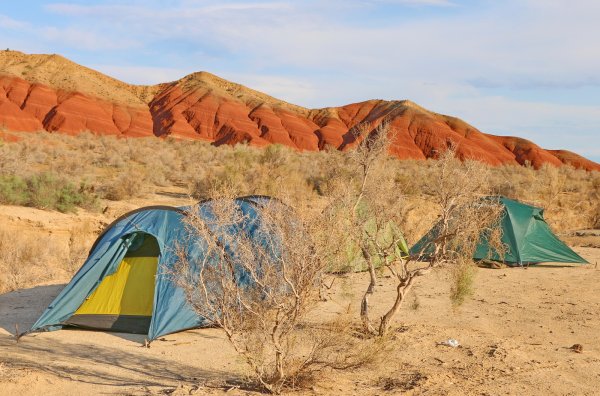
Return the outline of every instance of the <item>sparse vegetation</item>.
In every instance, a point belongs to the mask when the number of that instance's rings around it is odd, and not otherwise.
[[[77,207],[83,207],[89,209],[93,209],[97,203],[97,198],[86,184],[82,182],[78,187],[65,179],[58,177],[52,173],[42,173],[23,177],[12,175],[0,176],[0,204],[28,206],[44,209],[53,209],[62,212],[71,212]]]
[[[140,172],[132,172],[126,171],[112,181],[107,183],[101,187],[104,198],[115,201],[119,201],[143,196],[148,192],[148,187],[144,175]]]
[[[488,180],[490,169],[477,162],[471,161],[460,162],[456,156],[455,148],[452,144],[446,152],[442,153],[433,168],[436,179],[434,183],[426,189],[435,204],[438,220],[433,230],[434,234],[429,242],[414,248],[417,258],[427,260],[430,268],[447,265],[450,267],[451,279],[451,299],[455,305],[460,305],[472,292],[473,278],[476,268],[472,258],[482,235],[485,235],[491,249],[497,253],[499,257],[503,257],[506,248],[502,242],[502,230],[499,224],[503,208],[495,198],[485,197],[489,192]]]
[[[44,269],[42,264],[49,254],[49,250],[48,246],[37,242],[32,236],[26,236],[5,230],[0,230],[0,293],[15,290],[24,286],[33,280],[37,282],[42,282],[52,276],[51,272]]]
[[[298,152],[283,146],[274,145],[262,150],[244,145],[215,147],[207,143],[150,138],[126,139],[84,133],[78,136],[41,133],[22,135],[22,140],[0,144],[0,203],[22,205],[71,212],[77,207],[98,208],[100,199],[127,200],[150,194],[164,186],[174,186],[199,199],[207,198],[211,191],[235,190],[239,195],[252,194],[276,195],[285,190],[292,206],[305,200],[313,209],[322,210],[341,196],[352,197],[338,202],[324,213],[329,223],[326,240],[342,240],[348,217],[343,207],[358,202],[348,190],[357,188],[349,180],[360,180],[351,152]],[[487,176],[474,191],[476,196],[487,191],[545,207],[545,217],[553,229],[560,234],[573,230],[600,227],[600,174],[566,167],[557,168],[543,167],[537,171],[532,168],[508,166],[493,168],[477,163],[465,163]],[[439,160],[400,161],[384,155],[379,164],[371,171],[372,197],[370,206],[363,201],[356,209],[362,216],[379,210],[381,218],[391,219],[410,246],[436,222],[439,209],[432,187],[439,185]],[[321,252],[327,265],[327,272],[344,272],[367,269],[360,250],[347,241],[342,245],[331,244]],[[381,223],[373,225],[380,233],[387,226]]]
[[[431,244],[423,247],[421,252],[410,254],[402,229],[409,228],[408,213],[413,209],[402,193],[402,186],[397,185],[394,173],[386,171],[392,160],[386,155],[394,134],[386,122],[374,127],[364,123],[355,130],[355,147],[347,155],[346,168],[354,173],[346,174],[338,180],[325,213],[325,217],[334,221],[325,228],[322,257],[332,257],[336,262],[356,270],[367,268],[369,281],[362,299],[360,315],[365,333],[385,336],[417,278],[440,266],[450,265],[454,283],[451,296],[454,302],[461,303],[470,291],[473,268],[467,268],[465,262],[473,266],[471,258],[482,231],[495,236],[490,242],[499,242],[500,238],[494,231],[501,212],[500,206],[488,200],[482,205],[480,193],[485,195],[488,187],[486,183],[489,169],[478,163],[470,161],[462,162],[456,158],[454,147],[450,146],[433,165],[431,171],[432,184],[423,187],[424,193],[428,194],[434,205],[432,211],[438,215],[437,235]],[[395,282],[395,298],[392,305],[375,322],[371,314],[370,301],[374,294],[380,275],[385,270]],[[427,264],[415,263],[415,259],[427,260]],[[498,246],[496,250],[501,253],[504,247]]]
[[[232,195],[219,195],[202,209],[203,216],[199,216],[200,208],[192,208],[185,223],[191,235],[189,241],[176,252],[179,260],[172,274],[173,279],[185,292],[186,298],[197,314],[222,330],[231,344],[248,364],[258,385],[271,392],[278,393],[285,388],[307,387],[315,382],[314,374],[327,369],[336,370],[354,368],[372,360],[376,355],[382,342],[365,349],[364,343],[348,335],[350,326],[336,322],[321,324],[316,328],[306,325],[307,314],[318,302],[318,291],[324,271],[324,263],[313,246],[309,232],[312,225],[322,223],[311,211],[297,212],[276,200],[265,205],[256,217],[239,208]]]
[[[150,138],[122,139],[85,133],[75,137],[56,134],[39,133],[23,135],[23,139],[16,142],[4,142],[0,147],[0,173],[1,177],[14,176],[24,179],[45,173],[58,175],[78,187],[82,181],[97,196],[124,199],[150,193],[160,187],[169,185],[186,186],[191,195],[202,199],[213,188],[235,187],[241,194],[273,194],[281,184],[290,191],[317,202],[330,193],[327,189],[332,187],[332,178],[338,174],[342,178],[351,174],[347,156],[339,151],[321,152],[297,152],[289,148],[275,145],[262,150],[243,145],[214,147],[205,142],[191,142]],[[588,172],[565,166],[558,168],[547,166],[537,169],[514,166],[490,167],[482,165],[488,175],[486,185],[490,192],[544,207],[547,221],[558,232],[594,227],[598,221],[597,208],[600,180],[599,172]],[[423,210],[423,215],[411,220],[403,230],[407,240],[413,241],[426,231],[436,217],[427,209],[433,205],[428,189],[436,182],[435,169],[436,160],[418,161],[398,161],[390,157],[381,171],[389,175],[396,189],[402,192],[406,202],[414,206],[413,214]],[[134,180],[138,187],[128,189],[126,180]]]
[[[152,199],[152,193],[168,188],[201,199],[257,194],[277,196],[297,210],[293,218],[288,211],[269,210],[262,227],[274,233],[285,254],[275,254],[244,234],[227,242],[237,247],[233,261],[219,244],[209,244],[206,256],[216,260],[202,263],[184,254],[175,274],[197,312],[221,329],[249,367],[255,385],[272,392],[311,387],[328,373],[359,368],[388,356],[391,341],[413,336],[404,327],[394,328],[402,315],[418,316],[431,307],[431,297],[412,288],[421,275],[442,271],[446,293],[457,307],[473,293],[478,269],[470,259],[476,238],[484,231],[491,242],[501,240],[493,225],[499,213],[493,201],[482,204],[482,195],[501,194],[546,208],[546,219],[559,233],[581,228],[600,227],[600,175],[570,168],[489,167],[480,163],[457,161],[451,148],[434,161],[400,161],[386,155],[388,142],[394,133],[385,125],[359,125],[353,149],[346,152],[297,152],[277,144],[261,150],[245,145],[215,147],[203,142],[183,142],[170,139],[120,139],[83,134],[76,137],[46,134],[28,135],[18,142],[3,142],[0,146],[0,203],[71,212],[77,207],[94,208],[103,199],[130,203],[105,202],[110,209],[103,220],[109,221],[138,202],[134,198]],[[100,228],[100,221],[70,225],[68,239],[59,251],[50,253],[48,239],[7,229],[0,232],[0,293],[56,280],[67,281],[85,259],[89,245]],[[407,391],[424,383],[428,378],[419,371],[396,374],[379,370],[370,383],[384,391]],[[215,232],[227,225],[248,221],[221,201],[219,224],[208,224],[193,216],[188,228],[202,241],[215,241]],[[355,301],[347,310],[345,305],[325,320],[312,315],[327,284],[330,288],[334,281],[343,297]],[[439,221],[442,225],[441,235],[431,246],[427,262],[417,262],[406,249]],[[230,265],[238,266],[253,278],[250,288],[237,282]],[[199,293],[205,287],[218,292],[210,295]],[[217,236],[220,242],[232,236],[226,233]],[[357,294],[354,282],[365,282]],[[365,272],[348,277],[349,272]]]
[[[409,268],[408,247],[400,228],[405,222],[404,216],[408,209],[401,192],[394,183],[393,174],[383,171],[389,160],[387,153],[394,135],[386,121],[374,128],[369,124],[360,124],[354,132],[354,146],[347,156],[347,164],[350,174],[338,174],[337,188],[332,189],[329,206],[325,210],[326,218],[334,220],[318,235],[325,238],[320,242],[323,257],[329,257],[342,264],[347,260],[347,267],[358,270],[362,267],[366,268],[369,274],[369,282],[363,297],[360,309],[360,314],[364,331],[368,334],[386,335],[392,320],[398,311],[413,283],[414,278],[422,273],[419,267]],[[396,281],[396,297],[393,304],[375,325],[371,317],[369,301],[375,290],[378,276],[376,271],[386,269]]]
[[[17,228],[0,228],[0,294],[27,287],[38,285],[44,282],[69,279],[81,265],[87,256],[88,250],[97,232],[89,222],[85,221],[69,231],[70,238],[68,246],[63,249],[50,243],[47,238],[41,238],[30,230],[26,233]]]

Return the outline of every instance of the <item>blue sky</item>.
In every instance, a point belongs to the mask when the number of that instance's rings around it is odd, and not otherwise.
[[[308,107],[336,106],[369,99],[410,99],[434,111],[461,117],[484,132],[526,137],[546,148],[567,148],[600,162],[600,0],[438,0],[218,1],[214,0],[28,1],[0,1],[0,46],[32,53],[59,53],[75,61],[131,83],[147,84],[174,80],[194,71],[205,70],[296,104]]]

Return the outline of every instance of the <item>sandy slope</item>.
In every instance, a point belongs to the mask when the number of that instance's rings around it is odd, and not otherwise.
[[[411,394],[487,395],[520,394],[593,395],[600,386],[600,317],[599,270],[593,265],[578,267],[548,265],[524,269],[478,269],[475,295],[459,309],[452,309],[449,299],[445,272],[436,272],[421,279],[397,321],[403,325],[395,336],[395,350],[378,369],[362,369],[349,373],[329,375],[308,394],[397,394],[404,390]],[[36,395],[41,394],[151,394],[175,391],[179,394],[219,394],[225,391],[218,386],[228,381],[232,385],[244,372],[244,366],[216,329],[195,330],[167,336],[153,343],[150,349],[141,347],[143,336],[69,330],[25,336],[18,345],[10,335],[16,322],[23,329],[29,327],[63,285],[47,285],[0,295],[0,386],[4,394]],[[350,306],[355,310],[365,281],[363,274],[336,279],[329,301],[321,303],[313,315],[328,318]],[[600,249],[581,248],[577,251],[593,263],[600,262]],[[454,349],[436,343],[449,338],[457,338],[463,345]],[[380,287],[377,299],[390,299],[390,287]],[[584,352],[579,355],[568,348],[575,343],[583,344]],[[229,394],[253,393],[242,389],[233,389]]]

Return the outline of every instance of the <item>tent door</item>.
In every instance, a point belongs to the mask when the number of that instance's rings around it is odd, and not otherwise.
[[[150,235],[138,232],[130,248],[114,273],[105,277],[92,294],[85,300],[72,317],[67,320],[64,324],[87,328],[142,334],[147,334],[152,316],[155,285],[155,277],[158,264],[159,248],[156,239]]]

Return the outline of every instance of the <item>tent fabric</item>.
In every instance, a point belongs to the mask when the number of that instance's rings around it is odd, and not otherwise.
[[[128,288],[121,283],[126,282],[133,268],[143,262],[147,265],[134,277],[143,282],[151,276],[155,279],[150,286],[153,290],[150,321],[145,326],[150,341],[166,334],[207,325],[207,321],[196,314],[187,301],[184,291],[173,282],[169,271],[177,261],[175,247],[185,246],[187,256],[193,259],[203,259],[202,241],[192,240],[184,222],[187,212],[196,210],[200,218],[209,219],[214,216],[212,209],[213,201],[206,201],[192,207],[151,207],[138,209],[121,217],[107,227],[94,244],[86,261],[72,279],[33,325],[29,332],[58,330],[67,325],[79,325],[83,327],[96,327],[83,325],[81,321],[89,323],[89,315],[95,316],[97,328],[118,329],[128,328],[127,323],[135,322],[136,318],[147,318],[148,309],[127,301],[121,301],[115,296],[113,302],[108,301],[113,296],[108,291],[108,284],[112,283],[112,293],[119,294]],[[236,206],[244,215],[245,223],[232,226],[227,232],[243,232],[254,238],[263,238],[258,230],[261,208],[273,200],[265,196],[250,196],[235,199]],[[156,272],[148,261],[149,256],[134,258],[141,235],[154,238],[158,247],[152,255],[156,254]],[[235,274],[241,282],[248,282],[248,275],[241,272]],[[235,257],[235,247],[224,246],[231,255]],[[137,321],[137,332],[144,327],[144,323]],[[95,300],[102,295],[105,300],[101,304]],[[139,287],[134,285],[133,292],[140,293]],[[143,295],[148,296],[150,292],[145,290]]]
[[[479,260],[487,259],[504,262],[510,265],[521,265],[545,262],[580,263],[589,263],[555,236],[544,219],[542,208],[532,206],[504,197],[488,197],[484,199],[498,201],[504,208],[501,221],[501,226],[503,234],[502,241],[507,247],[507,251],[502,259],[499,254],[491,249],[483,234],[474,254],[474,259]],[[438,225],[436,225],[410,249],[411,255],[426,255],[431,252],[432,247],[431,243],[436,237],[438,233]]]
[[[93,314],[77,314],[68,319],[63,325],[73,326],[80,328],[93,330],[117,332],[137,334],[147,334],[152,316],[126,315],[111,315],[105,314],[101,315]]]
[[[125,257],[120,264],[116,272],[104,278],[96,289],[83,303],[75,313],[75,315],[85,314],[128,315],[151,316],[154,291],[154,281],[159,257]]]

